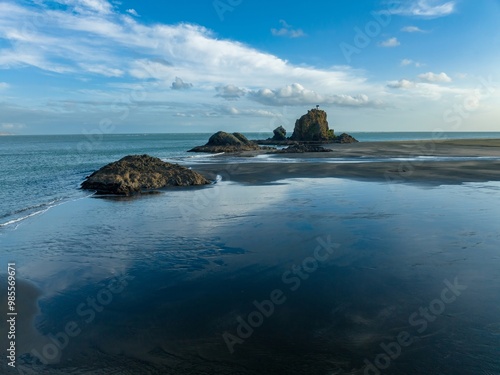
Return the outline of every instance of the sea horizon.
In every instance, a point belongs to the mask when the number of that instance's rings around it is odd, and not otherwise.
[[[174,134],[178,135],[207,134],[212,135],[215,131],[193,131],[191,132],[115,132],[111,133],[95,132],[64,133],[27,134],[5,133],[0,133],[0,136],[74,136],[79,135],[84,136],[107,135],[159,135]],[[428,131],[418,131],[414,130],[400,131],[370,131],[362,130],[364,131],[350,130],[342,130],[340,131],[335,131],[335,134],[347,133],[351,134],[387,134],[391,133],[398,134],[477,134],[500,134],[500,131],[478,130],[480,131],[446,131],[442,130]],[[267,132],[251,131],[233,131],[228,129],[223,130],[230,133],[235,132],[239,132],[246,135],[247,134],[255,135],[260,134],[267,134],[271,136],[274,134],[271,130]]]

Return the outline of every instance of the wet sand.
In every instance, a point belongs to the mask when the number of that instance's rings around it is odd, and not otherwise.
[[[67,375],[124,374],[226,375],[378,374],[376,364],[383,374],[451,374],[470,375],[499,373],[498,342],[500,331],[498,312],[500,289],[498,202],[500,183],[458,184],[463,181],[498,180],[500,141],[449,141],[424,154],[422,147],[429,142],[394,142],[336,145],[334,153],[277,155],[277,162],[255,158],[214,157],[212,164],[197,163],[194,168],[210,175],[221,174],[223,182],[193,189],[170,189],[161,194],[137,196],[129,199],[87,198],[54,207],[39,219],[27,220],[2,235],[1,264],[14,260],[18,266],[19,317],[18,368],[15,372],[0,357],[0,373]],[[446,157],[486,157],[490,160],[357,162],[344,164],[327,159],[352,158],[413,158],[420,155]],[[408,332],[412,343],[398,349],[398,354],[388,357],[383,350]],[[284,294],[265,314],[258,313],[276,289]],[[389,184],[391,173],[403,183],[396,195]],[[245,331],[240,328],[253,317],[261,320]],[[68,322],[79,331],[65,339]],[[5,300],[6,286],[0,280],[0,299]],[[448,291],[450,283],[461,286],[453,296]],[[292,177],[344,177],[290,180]],[[448,183],[457,185],[423,186],[419,185]],[[423,306],[433,315],[421,315]],[[226,341],[226,332],[237,341]],[[58,336],[59,349],[53,345]]]
[[[309,153],[272,155],[276,162],[268,161],[264,163],[256,159],[255,162],[235,163],[233,158],[230,163],[226,155],[215,157],[212,163],[192,165],[193,169],[203,173],[210,178],[220,175],[227,180],[244,183],[267,183],[287,178],[314,177],[330,177],[385,181],[392,183],[410,182],[440,184],[452,184],[465,182],[500,181],[500,140],[487,139],[483,140],[451,140],[429,141],[381,142],[371,142],[352,144],[334,144],[324,146],[334,151],[327,153]],[[265,154],[269,151],[252,151],[242,153],[237,156],[250,158]],[[349,162],[334,162],[340,158],[351,158]]]
[[[348,179],[304,179],[254,186],[225,182],[191,190],[181,189],[124,200],[88,198],[61,205],[45,213],[42,220],[25,221],[17,229],[3,233],[0,263],[13,259],[18,266],[19,336],[17,340],[18,368],[14,371],[5,364],[6,357],[0,358],[0,374],[12,374],[91,375],[110,374],[236,375],[373,374],[366,362],[385,366],[378,358],[385,353],[381,344],[394,346],[402,332],[411,335],[411,344],[392,357],[381,374],[475,375],[499,373],[498,342],[500,327],[498,312],[500,289],[498,202],[500,195],[500,183],[487,183],[423,187],[404,183],[396,194],[384,183],[355,181]],[[275,289],[284,293],[263,315],[260,311]],[[456,281],[460,288],[455,295],[445,294],[445,303],[440,301],[444,289]],[[6,300],[6,285],[0,281],[0,299]],[[66,338],[68,324],[76,325],[76,332]],[[419,313],[423,306],[433,315],[424,319]],[[251,327],[242,331],[243,323],[254,319]],[[52,344],[59,337],[60,350]],[[237,341],[225,341],[228,333]]]

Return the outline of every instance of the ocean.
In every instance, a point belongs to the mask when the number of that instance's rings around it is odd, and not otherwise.
[[[0,313],[6,317],[7,263],[15,264],[17,283],[17,369],[8,366],[5,355],[0,356],[0,373],[67,375],[102,374],[261,374],[437,374],[499,374],[500,306],[500,182],[435,185],[401,184],[395,190],[387,183],[331,178],[296,178],[261,184],[240,184],[224,180],[212,185],[129,198],[102,198],[78,189],[85,176],[104,165],[129,154],[149,154],[170,161],[194,164],[210,161],[211,156],[185,153],[192,147],[206,143],[209,134],[138,134],[130,135],[0,136],[0,202]],[[432,133],[353,133],[361,141],[433,139]],[[500,138],[500,133],[451,133],[444,138]],[[2,325],[0,343],[3,353],[8,346]],[[250,139],[263,135],[247,134]]]
[[[170,162],[191,163],[209,161],[210,155],[186,153],[189,149],[206,143],[210,135],[206,133],[194,133],[190,134],[112,134],[78,135],[22,136],[0,136],[0,169],[1,175],[0,198],[1,203],[0,218],[0,235],[3,228],[15,226],[21,221],[43,213],[52,207],[68,201],[88,196],[88,194],[77,189],[86,176],[103,166],[124,156],[132,154],[149,154]],[[500,133],[458,133],[406,132],[382,133],[352,133],[360,142],[381,141],[449,139],[500,138]],[[272,134],[246,133],[249,139],[269,138]]]

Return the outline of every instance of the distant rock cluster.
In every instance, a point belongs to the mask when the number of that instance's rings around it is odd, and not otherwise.
[[[355,138],[345,133],[335,137],[334,130],[329,128],[326,112],[317,108],[310,110],[296,121],[293,133],[288,139],[286,130],[282,125],[273,130],[273,137],[265,140],[250,141],[242,133],[228,133],[220,131],[211,136],[207,144],[195,147],[188,152],[224,153],[232,153],[257,150],[266,148],[258,145],[288,145],[292,146],[288,152],[325,152],[324,147],[295,147],[296,145],[313,144],[344,143],[354,143],[358,142]],[[286,152],[281,150],[279,153]]]
[[[344,133],[339,136],[335,136],[333,129],[330,129],[327,119],[327,113],[324,111],[317,108],[310,110],[304,115],[297,119],[295,125],[293,133],[288,139],[286,136],[286,130],[281,126],[277,127],[273,132],[274,136],[265,140],[258,140],[256,143],[270,145],[292,145],[296,143],[311,143],[316,144],[339,143],[354,143],[358,142],[355,138],[345,133]]]
[[[130,155],[103,167],[86,178],[81,185],[82,189],[93,190],[100,194],[130,195],[149,191],[169,186],[188,186],[208,184],[212,183],[200,174],[185,167],[175,164],[167,163],[157,158],[146,155]],[[317,108],[311,110],[296,121],[294,131],[291,137],[286,137],[286,129],[282,126],[275,128],[273,137],[262,141],[250,141],[242,133],[228,133],[220,131],[212,135],[205,145],[195,147],[188,152],[225,153],[235,153],[244,151],[265,150],[273,150],[272,153],[296,153],[329,152],[333,151],[319,145],[323,143],[351,143],[358,142],[355,138],[345,133],[335,137],[333,130],[329,128],[326,112]],[[290,145],[286,148],[279,151],[274,148],[260,146],[259,143],[264,143],[276,145]]]

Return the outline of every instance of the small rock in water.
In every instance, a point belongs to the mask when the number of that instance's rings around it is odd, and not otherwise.
[[[144,192],[168,186],[189,186],[210,184],[210,181],[198,173],[180,165],[164,162],[160,159],[146,155],[131,155],[123,158],[118,161],[108,164],[92,174],[81,184],[82,189],[91,190],[96,190],[98,194],[105,194],[128,195]]]
[[[243,134],[239,133],[228,133],[220,131],[211,136],[207,144],[203,146],[198,146],[188,151],[189,152],[198,152],[217,153],[224,152],[231,153],[236,152],[257,150],[261,148],[254,142],[247,139]]]
[[[288,147],[284,149],[271,152],[269,152],[275,154],[288,153],[296,153],[317,152],[332,152],[333,150],[321,146],[304,144],[296,144],[298,145],[293,145]]]

